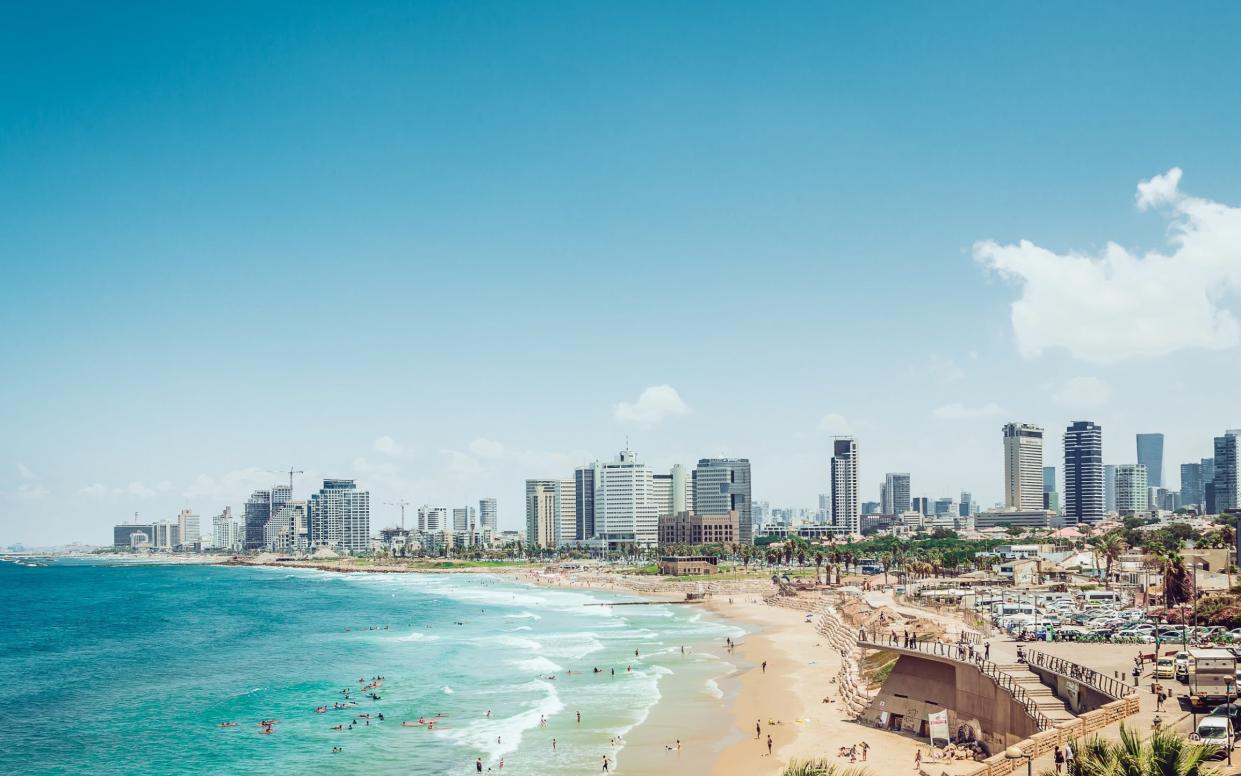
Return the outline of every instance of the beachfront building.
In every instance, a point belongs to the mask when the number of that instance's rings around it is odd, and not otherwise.
[[[558,547],[559,533],[560,509],[559,498],[560,480],[526,480],[526,544],[553,550]]]
[[[498,519],[497,500],[493,497],[480,498],[478,516],[479,514],[479,527],[484,532],[489,531],[493,534],[498,533]]]
[[[663,500],[657,498],[652,473],[631,449],[620,452],[614,461],[599,464],[599,481],[595,496],[595,536],[611,548],[635,544],[649,546],[658,542],[658,516],[671,512],[670,485]]]
[[[1241,450],[1241,430],[1233,429],[1225,432],[1224,436],[1214,437],[1214,456],[1212,464],[1212,475],[1214,509],[1208,511],[1221,514],[1228,510],[1241,508],[1241,478],[1238,467]]]
[[[324,479],[322,488],[310,498],[308,513],[308,527],[309,543],[311,547],[324,547],[347,553],[362,553],[368,551],[371,545],[370,528],[370,492],[358,490],[354,480],[338,479]]]
[[[1006,508],[1027,511],[1040,511],[1044,509],[1043,488],[1043,429],[1036,425],[1024,423],[1008,423],[1003,428],[1004,452],[1004,488]]]
[[[230,507],[224,507],[221,513],[216,515],[212,519],[212,543],[214,548],[231,552],[241,551],[244,541],[244,531],[240,522],[234,518]]]
[[[739,515],[734,511],[721,515],[701,515],[683,511],[668,515],[659,516],[659,545],[684,544],[731,544],[738,541],[739,529]]]
[[[558,515],[556,528],[557,546],[572,545],[577,541],[576,522],[576,486],[575,479],[563,479],[558,481],[557,504]]]
[[[263,548],[265,526],[271,515],[271,492],[266,490],[254,490],[244,506],[243,516],[244,522],[244,550],[257,550]]]
[[[307,513],[308,509],[308,502],[304,500],[291,500],[281,504],[266,524],[264,532],[264,548],[269,551],[278,552],[305,551],[309,545]]]
[[[860,533],[860,516],[858,486],[858,454],[856,440],[851,437],[835,437],[833,445],[833,456],[831,460],[830,481],[832,501],[831,529],[837,534]]]
[[[600,468],[598,462],[575,468],[574,477],[574,493],[575,497],[574,522],[574,539],[580,541],[588,540],[595,536],[595,494],[599,484]]]
[[[114,526],[114,548],[121,550],[145,549],[153,546],[154,529],[151,524],[121,524]]]
[[[753,525],[751,467],[749,460],[742,458],[704,458],[699,460],[693,472],[689,489],[693,496],[681,504],[674,503],[666,514],[689,510],[702,515],[722,515],[733,511],[738,515],[739,527],[739,542],[749,544],[753,543]],[[674,473],[679,469],[679,465],[674,468]]]
[[[182,509],[178,515],[179,543],[184,549],[193,550],[201,549],[200,517],[187,509]]]
[[[1053,511],[1040,509],[1034,510],[1005,510],[982,511],[974,518],[974,526],[976,530],[1000,527],[1031,528],[1048,529],[1060,526],[1063,521],[1058,519]]]
[[[660,574],[668,576],[707,575],[719,573],[718,559],[714,556],[665,556],[660,559],[659,564]]]

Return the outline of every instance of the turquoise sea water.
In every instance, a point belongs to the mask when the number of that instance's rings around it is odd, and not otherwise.
[[[623,739],[665,691],[719,696],[716,680],[731,669],[710,647],[740,632],[687,606],[591,606],[621,597],[601,593],[528,587],[488,575],[348,574],[265,568],[115,564],[63,561],[35,568],[0,563],[0,719],[7,770],[22,773],[331,773],[474,774],[476,757],[496,773],[503,757],[505,774],[576,774],[597,772],[605,752],[624,770]],[[378,701],[363,696],[358,680],[384,675]],[[444,714],[434,731],[400,722]],[[348,687],[358,706],[333,711]],[[279,719],[271,736],[260,733],[262,719]]]

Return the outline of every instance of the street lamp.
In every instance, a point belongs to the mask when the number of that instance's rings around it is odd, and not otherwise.
[[[1009,760],[1016,760],[1025,759],[1027,763],[1027,776],[1032,776],[1032,755],[1026,753],[1020,748],[1016,746],[1010,746],[1005,751],[1005,758]]]

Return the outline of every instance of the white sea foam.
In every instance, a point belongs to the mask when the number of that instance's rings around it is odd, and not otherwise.
[[[441,687],[441,692],[445,694],[450,694],[448,695],[454,694],[454,690],[450,687],[446,686]]]
[[[494,760],[520,748],[524,732],[537,727],[541,718],[548,719],[565,708],[552,682],[534,681],[520,687],[543,691],[542,697],[529,703],[529,709],[505,718],[495,714],[490,718],[478,720],[462,728],[445,731],[445,735],[470,749],[486,752],[488,760]]]
[[[497,636],[490,639],[501,645],[517,649],[534,650],[539,650],[543,648],[540,642],[525,638],[513,636]]]
[[[437,635],[418,632],[414,632],[404,636],[399,637],[395,640],[405,642],[422,642],[439,640],[440,637]]]
[[[505,615],[505,619],[515,620],[520,619],[527,619],[542,620],[541,616],[528,611],[523,611],[517,614]]]
[[[715,678],[709,678],[705,683],[706,693],[710,696],[717,699],[723,699],[723,692]]]
[[[549,634],[541,637],[543,654],[550,656],[571,659],[579,659],[605,648],[593,632],[577,632],[572,633]]]
[[[563,670],[563,667],[551,661],[544,657],[539,656],[533,658],[509,661],[509,664],[524,671],[543,674],[555,672]]]
[[[530,631],[534,629],[530,626],[522,625],[524,626],[519,626],[511,629],[511,632],[517,632]]]

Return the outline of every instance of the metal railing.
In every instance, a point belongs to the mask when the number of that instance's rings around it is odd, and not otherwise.
[[[1135,690],[1122,681],[1108,675],[1063,659],[1035,651],[1026,651],[1026,661],[1030,666],[1042,668],[1066,678],[1082,683],[1101,693],[1112,700],[1122,700]]]
[[[901,637],[891,644],[890,634],[882,642],[877,639],[878,632],[870,634],[871,638],[867,639],[867,633],[860,629],[857,633],[859,645],[875,648],[913,650],[974,667],[979,671],[993,680],[995,684],[1016,700],[1036,723],[1040,731],[1052,728],[1055,723],[1038,708],[1037,702],[1013,676],[999,669],[996,664],[983,658],[980,651],[975,650],[974,660],[969,658],[966,646],[935,641],[921,641],[905,642]]]

